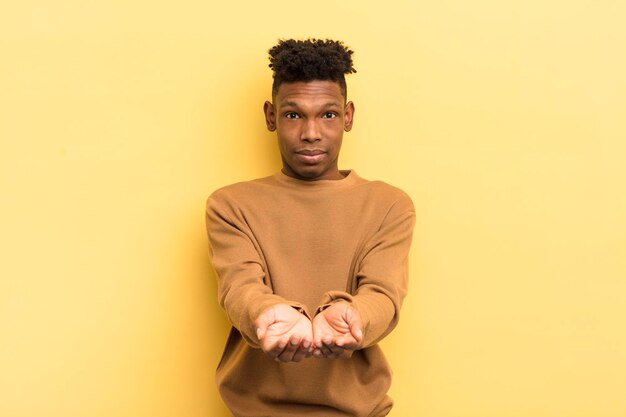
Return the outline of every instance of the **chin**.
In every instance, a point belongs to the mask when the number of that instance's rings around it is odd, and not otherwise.
[[[310,179],[315,179],[323,175],[322,174],[321,172],[306,170],[302,170],[300,171],[296,171],[297,175],[303,178]]]
[[[283,161],[283,169],[286,169],[298,178],[306,180],[316,180],[322,177],[328,173],[329,167],[324,164],[310,164],[310,165],[298,163],[300,161],[295,161],[291,164],[288,164]]]
[[[303,167],[301,168],[296,170],[292,170],[296,175],[302,178],[310,180],[314,180],[324,175],[324,170],[321,169],[317,167]]]

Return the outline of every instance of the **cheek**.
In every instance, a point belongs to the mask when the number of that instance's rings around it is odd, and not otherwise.
[[[296,124],[291,123],[289,124],[282,124],[277,128],[277,132],[279,137],[282,141],[287,142],[292,142],[297,135],[298,129]]]
[[[293,140],[293,135],[288,132],[284,130],[280,130],[278,133],[278,144],[281,151],[286,154],[289,154],[294,147],[297,142]]]
[[[333,147],[338,147],[341,143],[343,135],[343,126],[340,124],[333,124],[333,126],[328,126],[325,130],[324,135],[328,140]]]

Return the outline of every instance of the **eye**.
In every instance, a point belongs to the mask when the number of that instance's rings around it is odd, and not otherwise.
[[[286,118],[289,119],[298,119],[300,117],[297,113],[293,112],[287,112],[285,115]]]
[[[332,112],[325,112],[323,116],[323,118],[330,119],[337,117],[336,113]]]

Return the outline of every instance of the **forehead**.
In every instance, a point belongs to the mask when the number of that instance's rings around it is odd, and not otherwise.
[[[316,80],[304,82],[300,81],[296,82],[282,82],[276,94],[276,104],[280,106],[283,103],[289,102],[302,103],[312,103],[320,101],[327,102],[335,102],[338,104],[342,104],[344,100],[339,84],[336,82],[323,80]]]

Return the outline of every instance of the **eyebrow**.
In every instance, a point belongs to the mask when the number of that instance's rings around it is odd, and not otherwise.
[[[284,107],[289,107],[300,108],[300,107],[297,102],[291,101],[286,101],[281,103],[281,108]],[[322,105],[323,108],[329,108],[333,107],[340,108],[342,107],[336,102],[327,102]]]

